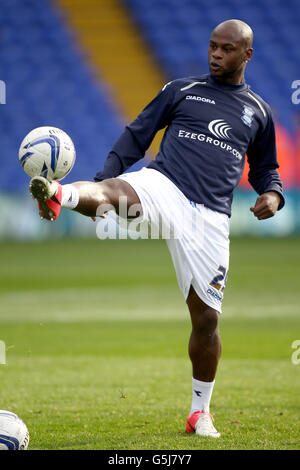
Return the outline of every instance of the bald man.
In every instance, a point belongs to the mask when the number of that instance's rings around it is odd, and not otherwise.
[[[221,434],[215,429],[210,411],[210,405],[221,348],[218,323],[229,266],[229,223],[233,193],[242,176],[246,152],[250,168],[248,179],[258,195],[255,205],[249,209],[258,220],[270,218],[285,205],[276,155],[274,125],[270,108],[244,81],[245,68],[253,53],[252,45],[253,33],[248,25],[238,20],[229,20],[220,24],[213,30],[209,42],[208,57],[210,74],[179,79],[167,83],[131,124],[127,126],[107,157],[103,170],[97,173],[93,182],[77,182],[66,185],[48,181],[40,176],[33,178],[29,189],[38,202],[40,215],[47,220],[57,219],[61,206],[91,217],[104,217],[110,208],[148,224],[152,233],[160,233],[166,240],[174,264],[179,286],[184,296],[190,313],[192,328],[189,344],[189,355],[192,365],[192,401],[186,424],[186,432],[218,438]],[[124,173],[132,164],[143,157],[158,130],[166,128],[157,158],[140,171]]]

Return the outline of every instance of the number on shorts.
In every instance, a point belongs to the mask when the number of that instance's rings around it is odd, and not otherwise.
[[[221,292],[223,292],[225,288],[228,274],[226,268],[222,266],[219,266],[218,270],[221,274],[218,275],[214,277],[212,281],[211,280],[210,285],[218,290],[222,289],[221,290]],[[224,283],[222,288],[222,284],[221,284],[224,279]]]

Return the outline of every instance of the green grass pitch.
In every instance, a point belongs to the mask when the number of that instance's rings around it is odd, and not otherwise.
[[[185,434],[185,422],[191,401],[191,368],[187,351],[190,324],[188,311],[178,287],[168,251],[163,241],[131,241],[67,240],[21,243],[13,242],[1,243],[0,292],[0,339],[6,344],[6,365],[0,365],[0,408],[15,412],[23,418],[30,431],[30,449],[95,449],[118,450],[150,449],[154,450],[227,449],[299,449],[300,422],[299,415],[300,366],[292,363],[292,342],[300,339],[300,291],[299,287],[300,239],[232,239],[231,244],[231,264],[220,325],[223,349],[211,405],[216,427],[222,434],[220,439],[214,440]]]

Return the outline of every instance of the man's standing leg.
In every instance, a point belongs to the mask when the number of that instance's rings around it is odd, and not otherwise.
[[[189,342],[189,354],[192,364],[193,375],[192,382],[192,404],[186,426],[186,432],[195,432],[200,435],[215,437],[219,437],[220,435],[213,426],[212,419],[209,408],[217,367],[221,353],[221,343],[218,325],[218,321],[219,313],[215,310],[204,303],[198,296],[192,286],[187,299],[187,303],[190,313],[192,325],[192,330]]]

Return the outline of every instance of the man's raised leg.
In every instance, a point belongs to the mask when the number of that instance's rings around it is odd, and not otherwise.
[[[76,211],[86,216],[95,217],[101,213],[101,206],[113,206],[118,214],[120,201],[126,201],[127,205],[127,211],[133,204],[140,205],[140,201],[134,189],[125,181],[117,178],[108,179],[101,182],[88,182],[90,181],[75,182],[71,184],[63,185],[55,181],[50,182],[42,177],[38,176],[33,178],[30,183],[30,191],[32,195],[38,201],[40,216],[48,220],[53,220],[58,217],[61,207],[65,207]]]

